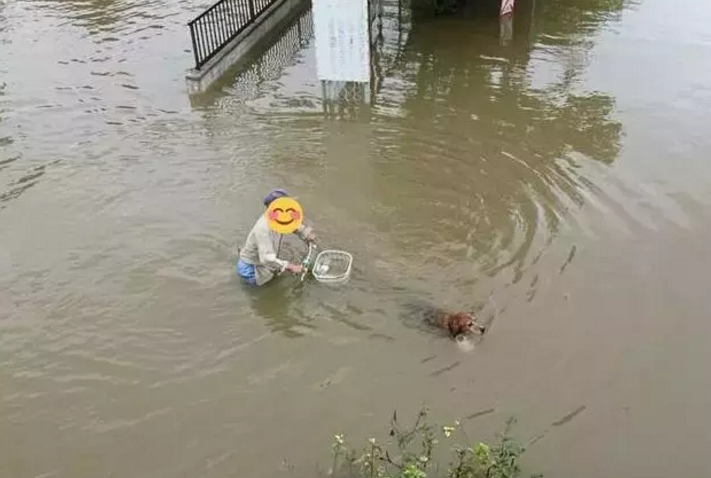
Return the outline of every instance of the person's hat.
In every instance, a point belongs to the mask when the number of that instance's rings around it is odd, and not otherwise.
[[[265,197],[263,201],[265,207],[267,207],[275,200],[281,197],[285,197],[290,195],[285,190],[281,189],[274,189],[266,196]]]

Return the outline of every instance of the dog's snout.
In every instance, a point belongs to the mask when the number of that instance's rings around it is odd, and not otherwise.
[[[473,322],[472,325],[472,329],[474,329],[480,333],[480,334],[484,334],[485,333],[487,329],[486,326],[480,324],[476,322]]]

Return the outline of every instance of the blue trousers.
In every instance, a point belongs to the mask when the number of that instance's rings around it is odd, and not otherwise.
[[[254,265],[245,262],[240,259],[237,261],[236,268],[237,274],[249,285],[256,286],[255,271]]]

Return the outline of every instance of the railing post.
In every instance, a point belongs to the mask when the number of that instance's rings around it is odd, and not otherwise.
[[[298,37],[299,47],[302,47],[303,45],[302,36],[301,19],[300,17],[297,21],[297,31]]]
[[[249,0],[250,18],[250,20],[253,20],[255,17],[255,13],[254,0]]]
[[[195,34],[196,36],[194,25],[192,22],[189,26],[190,30],[192,46],[194,55],[195,65],[195,69],[199,69],[200,65],[199,58],[199,53],[197,48],[197,44]]]

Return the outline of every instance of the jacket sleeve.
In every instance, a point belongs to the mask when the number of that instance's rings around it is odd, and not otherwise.
[[[313,227],[309,226],[306,225],[305,220],[300,227],[294,232],[302,241],[306,242],[309,237],[312,233],[313,231]]]
[[[278,258],[274,250],[271,239],[267,231],[256,231],[256,237],[260,262],[269,268],[276,271],[283,272],[288,264],[288,262]]]

